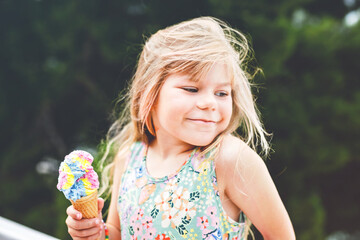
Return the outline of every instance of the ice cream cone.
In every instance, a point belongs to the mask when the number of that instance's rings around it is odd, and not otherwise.
[[[97,189],[95,192],[90,195],[81,198],[75,201],[70,200],[75,209],[81,212],[84,219],[85,218],[94,218],[98,216],[98,206]]]

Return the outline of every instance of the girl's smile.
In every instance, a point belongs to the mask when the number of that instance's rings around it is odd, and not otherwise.
[[[214,121],[205,119],[192,119],[190,118],[186,120],[190,121],[193,124],[197,125],[202,128],[212,128],[216,127],[216,125],[218,121]],[[198,130],[200,130],[199,128]]]
[[[208,124],[215,123],[213,124],[217,123],[217,121],[205,119],[195,119],[197,118],[193,119],[189,118],[188,120],[193,121],[197,123],[203,123]]]

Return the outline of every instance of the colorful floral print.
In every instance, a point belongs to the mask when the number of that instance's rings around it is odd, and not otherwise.
[[[200,156],[200,149],[195,148],[188,160],[182,165],[178,171],[171,175],[161,178],[155,178],[148,174],[146,167],[146,145],[140,142],[136,142],[131,149],[131,153],[127,168],[123,176],[119,192],[118,207],[122,232],[121,230],[122,239],[154,239],[158,240],[185,239],[239,239],[243,239],[244,222],[237,222],[229,218],[224,211],[222,207],[217,186],[216,175],[214,169],[214,164],[208,154],[204,156]]]

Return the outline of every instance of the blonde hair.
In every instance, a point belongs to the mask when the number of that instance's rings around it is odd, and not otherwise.
[[[110,178],[115,162],[110,159],[116,154],[122,158],[114,158],[123,161],[133,141],[142,141],[149,144],[155,137],[155,133],[151,117],[151,111],[163,84],[169,74],[180,73],[186,73],[194,80],[199,79],[207,73],[215,63],[223,63],[231,80],[232,87],[233,113],[228,127],[208,146],[204,149],[204,153],[219,147],[222,137],[239,129],[243,134],[242,139],[254,149],[259,144],[266,155],[270,149],[266,137],[266,133],[259,118],[259,113],[255,105],[250,83],[251,75],[247,71],[246,61],[252,53],[247,40],[242,33],[230,27],[222,21],[212,17],[200,17],[174,25],[159,31],[152,35],[146,42],[139,58],[136,72],[133,77],[131,85],[125,100],[125,105],[121,115],[112,125],[107,135],[106,144],[100,163],[103,167],[100,194],[106,193],[110,195]]]

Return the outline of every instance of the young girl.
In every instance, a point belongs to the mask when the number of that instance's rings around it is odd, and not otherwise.
[[[245,37],[219,20],[208,17],[201,17],[175,25],[159,31],[148,39],[142,51],[129,93],[129,102],[121,118],[114,123],[109,132],[107,149],[101,163],[106,166],[102,172],[102,194],[112,185],[111,200],[106,224],[101,223],[104,201],[99,199],[99,218],[85,220],[71,205],[67,210],[68,217],[66,221],[70,235],[76,239],[247,239],[251,221],[266,239],[286,240],[295,239],[293,228],[287,213],[264,163],[254,150],[259,144],[266,155],[269,150],[266,133],[259,119],[252,94],[245,62],[249,48]],[[236,136],[235,130],[242,132],[244,136]],[[114,159],[109,164],[106,159]]]

